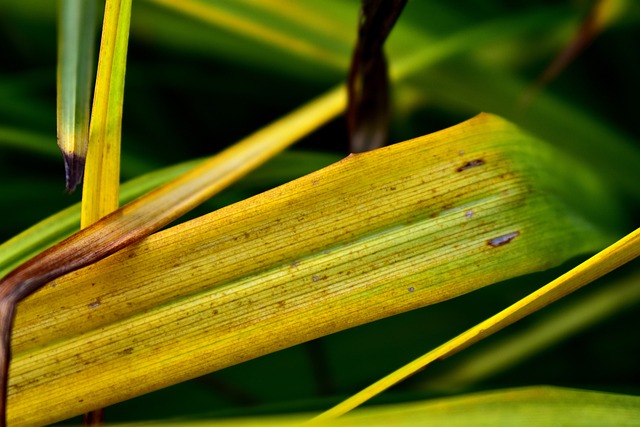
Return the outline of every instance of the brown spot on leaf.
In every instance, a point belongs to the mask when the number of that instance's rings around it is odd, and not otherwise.
[[[492,239],[487,242],[489,246],[494,247],[498,247],[509,243],[516,237],[520,235],[521,234],[517,231],[515,232],[509,233]]]
[[[468,169],[475,167],[480,166],[485,164],[485,161],[482,159],[476,159],[470,161],[466,163],[462,166],[458,168],[457,167],[457,172],[461,172]]]

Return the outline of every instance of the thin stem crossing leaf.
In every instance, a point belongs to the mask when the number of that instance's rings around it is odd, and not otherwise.
[[[462,350],[513,323],[541,309],[574,291],[586,285],[630,261],[640,256],[640,228],[628,235],[565,274],[504,310],[470,329],[439,347],[415,360],[376,382],[327,411],[314,418],[315,421],[329,420],[345,414],[383,391],[423,369],[429,364],[436,360],[446,358]]]

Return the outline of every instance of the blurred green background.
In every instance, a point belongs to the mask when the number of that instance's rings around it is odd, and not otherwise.
[[[623,11],[558,78],[552,81],[527,109],[517,108],[522,95],[569,41],[594,1],[470,1],[446,2],[411,0],[386,46],[390,63],[414,52],[436,48],[457,36],[464,47],[445,55],[442,60],[393,86],[394,100],[390,142],[398,142],[451,126],[482,111],[499,113],[585,162],[598,171],[627,209],[629,223],[608,225],[619,234],[640,226],[640,125],[637,102],[640,95],[638,45],[640,38],[640,5],[636,1],[620,2]],[[227,28],[181,11],[178,0],[168,7],[152,0],[135,0],[133,4],[123,123],[122,181],[165,166],[212,154],[345,80],[358,14],[359,1],[204,1],[198,2],[318,49],[319,56],[295,50],[294,42],[278,44],[252,34],[236,23]],[[348,330],[108,408],[106,421],[262,413],[323,409],[482,320],[580,262],[574,260],[556,269],[501,283],[454,300]],[[56,143],[56,2],[39,0],[1,0],[0,5],[0,37],[4,41],[0,63],[0,242],[80,199],[64,192],[64,168]],[[464,387],[462,391],[537,384],[548,384],[640,394],[640,368],[635,360],[640,353],[638,304],[601,315],[595,325],[534,353],[514,366]],[[196,215],[247,197],[336,161],[348,153],[345,122],[339,118],[297,144],[295,148],[191,214]],[[604,290],[617,279],[640,285],[637,261],[592,286],[477,346],[488,349],[500,340],[522,334],[551,313],[565,311],[590,294]],[[424,389],[432,377],[447,367],[448,361],[436,365],[381,397],[378,401],[406,400],[449,393]],[[476,29],[501,22],[509,23],[478,33]]]

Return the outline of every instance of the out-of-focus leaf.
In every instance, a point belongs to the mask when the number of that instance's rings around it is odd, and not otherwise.
[[[288,63],[293,69],[308,73],[314,73],[314,67],[308,67],[310,61],[323,70],[332,74],[347,67],[351,35],[353,26],[345,23],[355,23],[356,13],[354,5],[346,3],[333,3],[337,7],[329,9],[322,5],[303,3],[290,4],[277,1],[257,2],[247,1],[219,2],[208,0],[188,0],[177,2],[162,0],[146,0],[145,13],[135,19],[147,34],[153,32],[155,36],[165,38],[156,32],[166,27],[172,28],[178,23],[174,14],[159,14],[157,9],[162,8],[210,25],[216,28],[215,42],[201,48],[215,51],[216,55],[243,62],[250,58],[266,66],[287,69],[283,65]],[[181,44],[186,38],[190,49],[201,43],[183,31],[176,31],[171,37],[178,37],[174,41],[164,40],[171,44]],[[314,25],[306,25],[307,18],[321,22]],[[306,70],[300,67],[299,60],[307,64]]]
[[[0,127],[0,145],[12,148],[29,151],[32,153],[49,157],[53,154],[58,154],[54,144],[54,138],[25,130],[7,127]]]
[[[612,180],[618,188],[637,199],[640,198],[640,186],[635,184],[640,181],[640,168],[635,167],[640,163],[640,151],[634,144],[632,137],[617,129],[604,119],[595,117],[559,97],[544,93],[540,94],[523,115],[516,107],[520,95],[526,90],[527,84],[521,80],[500,70],[483,65],[465,62],[465,67],[458,63],[444,65],[433,70],[429,73],[415,74],[413,82],[436,99],[443,108],[472,112],[480,110],[499,114],[518,124],[537,136],[563,149],[601,173],[604,178]],[[593,209],[606,210],[606,207],[594,206]]]
[[[640,397],[620,394],[543,386],[492,391],[432,400],[363,409],[361,414],[355,413],[342,419],[332,421],[328,425],[373,425],[371,424],[410,426],[421,425],[472,426],[487,426],[508,425],[512,426],[553,425],[608,426],[631,426],[636,424],[640,413]]]
[[[350,157],[334,165],[273,190],[157,234],[90,267],[56,280],[20,305],[13,342],[15,354],[11,372],[9,416],[14,422],[49,422],[118,401],[336,331],[456,296],[509,277],[545,268],[584,251],[593,251],[612,237],[562,200],[564,192],[583,193],[583,200],[610,202],[607,192],[589,172],[497,117],[482,115],[463,124],[423,138]]]
[[[608,24],[624,12],[626,0],[595,0],[589,12],[566,47],[560,51],[554,60],[533,85],[526,91],[521,99],[521,106],[525,107],[529,105],[533,97],[561,73],[589,44],[604,28]]]
[[[636,426],[640,415],[640,396],[546,386],[535,386],[523,388],[498,390],[430,400],[374,406],[357,410],[340,418],[326,422],[307,422],[310,414],[298,414],[204,421],[190,421],[180,420],[180,425],[198,427],[212,426],[219,427],[261,427],[309,425],[314,426],[364,427],[388,425],[408,427],[430,425],[443,425],[456,427],[479,426],[546,426],[555,425],[603,427]],[[167,422],[155,422],[154,426],[174,426],[178,419]],[[124,423],[117,426],[142,426],[148,423]]]

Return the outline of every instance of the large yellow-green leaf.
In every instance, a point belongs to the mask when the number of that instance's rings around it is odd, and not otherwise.
[[[323,335],[450,298],[509,277],[553,266],[575,255],[600,248],[614,237],[602,230],[597,213],[586,210],[585,202],[612,206],[608,220],[615,219],[615,205],[595,176],[548,146],[493,115],[481,115],[465,123],[431,135],[364,154],[353,155],[329,167],[268,192],[159,233],[104,260],[54,281],[19,305],[13,340],[14,357],[10,372],[9,421],[17,424],[55,421],[181,381]]]

